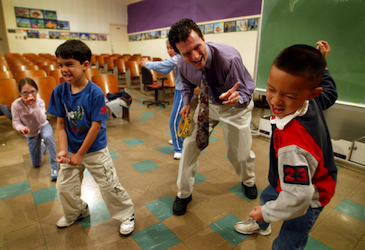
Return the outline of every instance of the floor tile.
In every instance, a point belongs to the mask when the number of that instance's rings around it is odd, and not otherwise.
[[[345,199],[335,208],[335,209],[340,211],[351,216],[364,222],[365,222],[365,207],[358,204],[349,200]]]
[[[229,214],[226,216],[214,223],[209,226],[212,229],[234,246],[238,245],[240,243],[248,237],[250,235],[244,235],[239,233],[235,231],[234,226],[238,221],[241,221],[239,219],[231,214]]]
[[[143,250],[148,250],[153,249],[164,250],[169,248],[180,242],[180,241],[163,223],[159,222],[159,223],[153,225],[143,230],[132,235],[132,236]]]
[[[146,111],[141,113],[143,113],[143,114],[148,116],[149,115],[156,115],[156,113],[151,111]]]
[[[133,138],[135,139],[124,140],[125,143],[129,146],[134,146],[139,145],[144,143],[143,141],[138,138]]]
[[[250,201],[253,199],[250,199],[245,195],[244,188],[241,183],[238,184],[230,188],[229,187],[229,191],[230,191],[235,194],[248,201]],[[258,194],[257,198],[258,197],[261,195],[262,191],[259,189],[257,189]]]
[[[0,200],[5,199],[12,197],[30,192],[31,192],[29,181],[25,181],[23,182],[22,182],[6,186],[2,187],[0,187]]]
[[[308,237],[308,241],[306,247],[305,246],[304,250],[312,250],[314,249],[319,250],[331,250],[331,248],[330,248],[318,241],[310,237]]]
[[[139,120],[143,121],[147,120],[151,120],[152,118],[148,116],[141,116],[137,117]]]
[[[90,216],[87,217],[80,220],[81,223],[84,229],[91,226],[102,222],[107,220],[111,218],[111,217],[107,208],[104,201],[100,202],[95,204],[89,205],[90,212]]]
[[[152,170],[160,167],[151,161],[149,160],[147,160],[145,161],[133,164],[132,163],[132,167],[133,167],[141,173]]]
[[[35,191],[32,192],[35,205],[38,205],[49,201],[54,200],[59,198],[57,193],[56,186],[53,186],[51,187]]]
[[[109,151],[109,153],[112,159],[115,159],[120,157],[118,154],[113,151]]]
[[[172,211],[172,207],[174,202],[174,199],[169,196],[166,196],[162,198],[149,203],[145,205],[157,218],[161,221],[169,217],[174,215]]]
[[[174,147],[172,145],[169,145],[162,147],[156,149],[166,155],[171,154],[175,153],[174,152]]]

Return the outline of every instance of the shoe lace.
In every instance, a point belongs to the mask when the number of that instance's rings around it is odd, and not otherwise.
[[[248,225],[249,224],[254,224],[257,222],[251,218],[245,218],[242,220],[242,224]]]

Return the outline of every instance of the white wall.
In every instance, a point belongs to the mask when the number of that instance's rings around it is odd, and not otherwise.
[[[70,32],[75,32],[98,33],[107,34],[107,41],[87,41],[85,42],[91,49],[93,53],[110,53],[109,29],[111,23],[118,24],[127,25],[128,20],[127,15],[127,4],[126,0],[64,0],[60,1],[50,0],[39,0],[35,1],[27,0],[2,0],[4,18],[6,29],[15,29],[17,33],[7,33],[9,48],[9,52],[26,53],[32,52],[35,53],[53,53],[58,46],[66,40],[38,39],[25,39],[27,33],[16,26],[16,20],[13,6],[20,7],[50,10],[55,10],[57,13],[57,20],[69,21],[70,25]],[[129,41],[122,41],[127,43]]]
[[[215,34],[204,34],[205,41],[210,42],[215,42],[228,44],[236,48],[240,53],[242,57],[243,62],[250,73],[254,77],[255,68],[256,52],[258,35],[258,31],[244,31],[240,32],[223,33]],[[166,45],[165,43],[167,39],[158,39],[139,41],[133,41],[129,42],[129,54],[141,53],[142,55],[154,57],[160,57],[163,59],[168,59],[169,57],[166,50]],[[234,20],[254,18],[259,18],[260,14],[256,16],[240,17],[233,19],[218,20],[214,20],[214,22],[222,22]],[[157,30],[149,30],[147,31],[142,31],[137,33],[151,32]],[[204,23],[197,23],[200,25],[204,24],[213,23],[211,22]],[[165,30],[162,28],[158,30]],[[168,29],[169,27],[164,28]]]

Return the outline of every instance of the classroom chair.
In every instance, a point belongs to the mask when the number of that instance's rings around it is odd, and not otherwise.
[[[127,89],[131,89],[132,82],[134,82],[138,81],[139,83],[140,89],[142,93],[145,93],[143,89],[144,89],[143,86],[141,79],[140,72],[140,68],[137,61],[130,60],[125,62],[126,72],[126,83]]]
[[[111,74],[100,74],[92,76],[91,81],[93,82],[101,88],[105,96],[109,93],[114,94],[119,92],[118,81],[115,75]],[[122,109],[122,119],[128,122],[130,122],[129,108],[123,106]]]
[[[92,79],[92,76],[97,75],[101,74],[100,73],[98,69],[94,68],[88,68],[85,72],[85,77],[90,80]]]
[[[55,80],[57,85],[63,82],[64,82],[64,80],[62,76],[61,71],[58,69],[54,69],[56,70],[51,70],[49,74],[49,76],[53,77]]]
[[[47,75],[45,71],[43,70],[26,70],[24,71],[20,71],[15,73],[15,78],[17,82],[18,84],[20,80],[21,79],[26,77],[30,78],[39,77],[46,77]]]
[[[160,101],[158,96],[159,90],[163,90],[164,88],[164,81],[168,78],[164,77],[159,77],[156,79],[161,81],[154,81],[153,76],[153,70],[148,70],[147,68],[143,67],[142,68],[142,82],[144,86],[144,90],[147,92],[148,91],[155,91],[155,100],[153,101],[143,101],[143,104],[147,104],[147,108],[148,107],[155,104],[159,106],[165,107],[164,103],[170,104],[166,101]]]
[[[38,87],[38,95],[45,103],[46,110],[47,110],[50,98],[53,90],[57,85],[56,81],[53,77],[49,76],[45,76],[47,77],[34,77],[32,78],[36,83]]]
[[[113,74],[117,77],[118,81],[118,86],[125,88],[126,88],[126,71],[125,62],[123,58],[119,57],[118,59],[114,59],[113,62],[114,65],[113,70]],[[120,85],[119,83],[120,81]]]
[[[20,96],[18,91],[17,82],[14,80],[16,79],[0,79],[0,104],[6,105],[10,107],[11,109],[11,104]],[[6,116],[4,115],[2,116],[0,116],[0,118],[5,118]]]
[[[12,79],[13,77],[13,76],[12,72],[8,71],[0,71],[0,79]]]

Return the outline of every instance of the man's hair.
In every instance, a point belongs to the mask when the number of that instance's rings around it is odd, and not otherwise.
[[[29,85],[33,87],[38,91],[38,89],[37,85],[33,79],[29,78],[23,78],[19,81],[18,86],[19,93],[21,93],[21,91],[24,85],[28,84]]]
[[[318,50],[313,47],[306,45],[298,44],[289,47],[281,51],[278,56],[274,60],[273,65],[279,69],[287,73],[298,76],[307,77],[313,84],[313,88],[317,87],[320,83],[324,73],[326,66],[326,61],[323,55]]]
[[[62,57],[63,59],[67,59],[71,58],[76,60],[80,62],[80,64],[84,63],[85,61],[89,61],[90,63],[92,53],[88,46],[83,42],[79,40],[67,40],[66,42],[62,44],[56,49],[55,53],[56,57]]]
[[[176,46],[176,43],[178,43],[182,41],[186,41],[190,34],[193,29],[196,32],[200,38],[204,38],[203,37],[201,30],[197,24],[192,20],[190,19],[185,18],[180,20],[170,27],[168,38],[169,36],[169,42],[171,46],[172,46],[176,53],[180,53]]]

